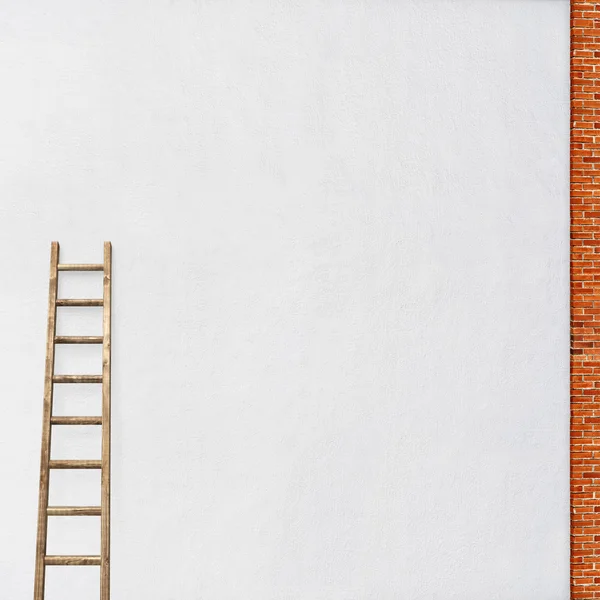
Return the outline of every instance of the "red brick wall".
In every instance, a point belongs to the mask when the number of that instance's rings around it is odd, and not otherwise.
[[[571,362],[571,598],[576,599],[600,599],[600,389],[600,288],[595,285],[600,278],[600,0],[571,0]]]

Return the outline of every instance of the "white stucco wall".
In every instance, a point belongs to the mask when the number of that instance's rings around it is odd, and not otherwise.
[[[1,1],[0,6],[0,483],[0,599],[32,598],[50,240],[60,240],[64,261],[100,261],[104,239],[114,242],[113,442],[113,600],[567,600],[568,594],[568,0],[264,1]],[[49,568],[48,600],[97,599],[97,569]],[[98,552],[98,532],[93,518],[51,524],[49,552]],[[78,473],[53,477],[53,502],[95,502],[94,475]],[[99,444],[71,428],[56,435],[55,457],[92,458]],[[99,313],[89,308],[58,322],[63,332],[99,333]],[[89,347],[81,360],[62,348],[56,371],[99,371],[98,353]],[[96,414],[91,391],[57,397],[58,412]],[[61,294],[97,294],[99,277],[65,275]]]

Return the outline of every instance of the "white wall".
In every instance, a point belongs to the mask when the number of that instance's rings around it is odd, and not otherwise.
[[[568,592],[568,0],[191,1],[0,0],[0,399],[0,599],[32,598],[50,240],[58,239],[65,261],[100,261],[103,239],[114,246],[113,600],[566,600]],[[98,599],[96,569],[51,568],[48,600]],[[51,526],[50,552],[97,552],[98,536],[93,518]],[[53,479],[53,501],[96,501],[90,474]],[[56,437],[56,456],[88,457],[98,450],[84,432],[69,430]],[[70,387],[71,398],[57,397],[57,411],[96,413],[91,392]],[[60,354],[56,371],[99,370],[93,347],[76,364],[74,352]],[[99,331],[99,313],[93,322],[76,313],[58,325],[83,334]],[[61,294],[87,293],[97,274],[65,277]]]

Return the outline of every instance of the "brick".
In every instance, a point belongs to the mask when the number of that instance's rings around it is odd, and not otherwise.
[[[595,134],[600,128],[600,0],[571,0],[571,137],[570,141],[571,239],[571,384],[571,599],[600,600],[600,575],[596,566],[600,561],[600,395],[595,395],[600,389],[600,285],[595,282],[600,282],[600,135]]]

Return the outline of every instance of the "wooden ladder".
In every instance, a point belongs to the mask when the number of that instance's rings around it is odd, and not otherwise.
[[[51,249],[44,395],[40,474],[38,521],[34,592],[34,600],[44,600],[46,565],[100,565],[100,600],[109,600],[110,596],[110,422],[111,400],[111,242],[104,242],[104,264],[59,264],[59,242],[52,242]],[[52,516],[101,516],[101,547],[99,556],[51,556],[46,553],[48,519]],[[101,469],[101,506],[48,506],[49,492],[49,475],[51,469]],[[102,441],[101,460],[51,460],[52,427],[65,425],[100,425],[102,429]],[[53,391],[55,383],[102,383],[102,415],[97,417],[53,416]],[[54,373],[55,344],[102,344],[102,375],[58,375]],[[103,306],[103,336],[56,336],[56,320],[57,308],[66,306]],[[103,299],[57,299],[59,271],[103,271]]]

